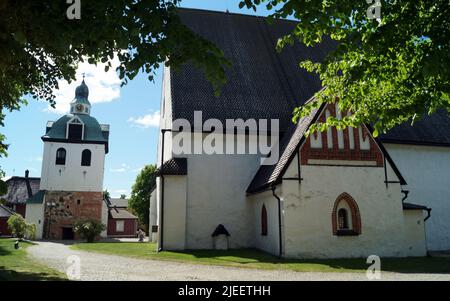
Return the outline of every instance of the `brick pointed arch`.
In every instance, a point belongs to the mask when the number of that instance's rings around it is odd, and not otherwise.
[[[360,235],[361,233],[361,218],[359,208],[356,202],[352,196],[345,192],[340,194],[335,201],[332,214],[332,225],[333,235],[343,236]],[[350,208],[352,220],[351,224],[352,226],[351,230],[339,230],[337,223],[337,210],[340,202],[345,201]]]

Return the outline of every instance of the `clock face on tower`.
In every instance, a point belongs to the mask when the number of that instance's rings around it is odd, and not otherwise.
[[[76,106],[76,111],[79,112],[83,112],[83,105],[79,104]]]

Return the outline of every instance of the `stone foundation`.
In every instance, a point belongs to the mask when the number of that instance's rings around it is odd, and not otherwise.
[[[87,219],[95,219],[101,222],[102,214],[102,210],[103,196],[102,192],[71,192],[47,191],[44,200],[44,214],[45,218],[44,233],[44,237],[48,239],[69,239],[71,228],[73,231],[73,226],[78,220]],[[52,208],[47,204],[54,203],[56,206]],[[74,239],[78,239],[77,235],[75,234]]]

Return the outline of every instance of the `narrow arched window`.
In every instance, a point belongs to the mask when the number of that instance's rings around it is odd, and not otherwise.
[[[91,151],[87,149],[86,149],[82,151],[81,166],[90,166],[91,164]]]
[[[343,208],[342,208],[338,210],[338,226],[339,230],[344,230],[349,229],[348,224],[348,217],[347,210]]]
[[[333,234],[338,236],[359,235],[362,233],[361,230],[362,227],[360,211],[356,202],[349,194],[344,192],[336,199],[332,213],[332,228]]]
[[[261,235],[263,236],[267,236],[268,229],[267,224],[267,213],[265,205],[263,203],[261,214]]]
[[[58,165],[65,165],[66,159],[66,150],[63,148],[58,148],[56,154],[56,160],[55,164]]]

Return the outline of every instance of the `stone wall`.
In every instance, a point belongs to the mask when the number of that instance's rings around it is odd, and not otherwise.
[[[52,239],[63,239],[63,228],[72,228],[75,222],[81,219],[95,219],[101,222],[103,197],[102,192],[70,192],[48,191],[45,196],[45,207],[44,214],[45,218],[44,237]],[[48,202],[57,204],[54,208],[49,208]]]

